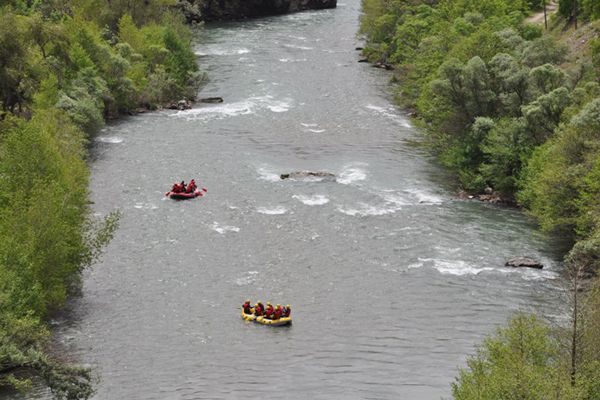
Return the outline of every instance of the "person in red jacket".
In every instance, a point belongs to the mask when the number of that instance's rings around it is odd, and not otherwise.
[[[253,311],[252,308],[250,301],[251,300],[247,300],[243,303],[242,307],[245,314],[252,314]]]
[[[188,185],[186,191],[186,193],[194,193],[197,187],[194,179],[192,179]]]
[[[259,301],[255,304],[254,309],[254,313],[258,318],[258,316],[262,316],[264,312],[264,308],[263,304]]]
[[[284,307],[283,306],[282,317],[286,318],[289,317],[290,317],[291,311],[291,307],[289,304]]]
[[[267,302],[266,308],[265,311],[265,317],[268,318],[272,318],[274,310],[274,309],[270,302]]]
[[[181,183],[175,183],[173,186],[171,191],[174,193],[180,193],[185,192],[186,186],[184,181],[181,181]]]
[[[273,315],[273,319],[276,320],[280,319],[282,315],[282,308],[280,304],[277,304],[274,310]]]

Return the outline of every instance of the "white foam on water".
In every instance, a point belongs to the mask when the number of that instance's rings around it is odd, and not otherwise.
[[[405,118],[397,114],[397,110],[393,106],[387,107],[383,107],[377,106],[370,104],[364,106],[368,109],[372,110],[381,115],[386,117],[403,126],[409,128],[412,126],[409,121]]]
[[[422,204],[442,204],[443,200],[442,198],[429,192],[418,189],[406,189],[405,191],[411,195],[411,196],[415,197],[418,202]]]
[[[255,282],[257,278],[258,272],[259,271],[248,271],[245,276],[239,278],[235,280],[236,285],[240,286],[244,286],[249,285]]]
[[[158,209],[158,206],[155,205],[151,203],[145,203],[139,202],[134,205],[134,208],[138,209],[151,210]]]
[[[304,196],[306,195],[292,195],[293,198],[298,200],[304,204],[307,205],[311,206],[322,205],[329,203],[330,199],[323,195]]]
[[[268,215],[280,215],[284,214],[288,211],[285,207],[281,206],[278,206],[274,207],[259,207],[257,208],[257,212]]]
[[[441,252],[448,253],[453,253],[453,254],[458,252],[463,249],[461,247],[451,248],[446,247],[442,246],[434,246],[434,250],[435,249]]]
[[[270,171],[264,168],[259,168],[257,171],[259,175],[259,179],[271,182],[273,182],[281,180],[280,175],[272,171]]]
[[[121,143],[125,140],[123,138],[116,136],[102,136],[104,137],[99,137],[95,138],[96,141],[104,143],[117,144]]]
[[[289,48],[297,49],[302,50],[311,50],[315,49],[313,47],[303,46],[291,44],[285,44],[282,46]]]
[[[398,193],[392,192],[385,192],[385,193],[378,195],[381,197],[388,203],[394,204],[398,206],[404,206],[409,205],[412,203],[405,198],[405,197]]]
[[[217,222],[216,221],[212,223],[211,229],[212,229],[220,234],[224,234],[227,232],[239,232],[240,228],[235,226],[221,225]]]
[[[288,111],[290,107],[289,103],[282,102],[278,102],[280,103],[266,106],[273,112],[278,113],[286,112]]]
[[[230,103],[221,103],[214,105],[208,105],[188,110],[183,110],[171,115],[175,117],[185,118],[189,120],[195,120],[206,121],[216,119],[221,119],[245,115],[253,114],[262,109],[267,109],[273,112],[279,113],[288,111],[291,106],[291,99],[276,100],[270,95],[251,97],[246,100]]]
[[[531,281],[551,280],[559,278],[559,274],[557,272],[545,269],[519,268],[500,268],[496,271],[506,274],[519,274],[524,280]]]
[[[246,54],[250,52],[250,50],[246,48],[234,49],[228,49],[212,45],[208,45],[202,50],[195,51],[195,55],[200,56],[220,56],[239,55]]]
[[[346,166],[340,173],[337,179],[337,182],[347,185],[359,181],[365,180],[367,176],[365,169],[361,168],[357,166]]]
[[[350,208],[338,206],[337,211],[350,216],[357,216],[361,217],[372,216],[380,216],[394,213],[402,209],[401,207],[392,205],[375,206],[364,203],[359,203],[358,207]]]
[[[423,267],[424,264],[421,262],[415,262],[417,263],[412,263],[407,266],[407,269],[417,269]]]
[[[218,105],[216,106],[209,106],[180,111],[174,114],[175,117],[183,117],[189,120],[196,120],[207,121],[213,119],[220,119],[242,115],[254,114],[256,107],[256,102],[249,100],[244,101]]]
[[[307,127],[316,127],[319,125],[316,123],[301,123],[302,126]]]
[[[309,129],[310,132],[315,133],[322,133],[326,131],[325,129]]]
[[[278,60],[283,63],[294,62],[304,62],[308,60],[305,58],[296,59],[286,58],[282,58]]]
[[[462,260],[445,260],[439,259],[419,258],[419,261],[426,263],[433,263],[433,268],[442,274],[447,275],[461,276],[468,275],[477,275],[482,272],[487,271],[492,271],[496,269],[492,267],[477,267]]]

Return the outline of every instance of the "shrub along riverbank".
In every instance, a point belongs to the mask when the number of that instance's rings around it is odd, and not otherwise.
[[[364,52],[370,61],[394,64],[394,78],[398,84],[398,102],[415,112],[426,141],[444,164],[454,171],[462,188],[474,193],[495,191],[498,195],[516,202],[535,217],[544,231],[560,234],[575,244],[564,260],[570,283],[568,301],[572,311],[570,327],[558,333],[535,318],[517,315],[506,328],[484,342],[452,388],[456,399],[540,398],[575,399],[600,399],[600,319],[597,306],[600,300],[597,282],[589,278],[599,272],[600,246],[600,45],[600,2],[587,0],[559,0],[558,15],[552,17],[548,33],[540,26],[523,23],[530,12],[539,12],[545,2],[538,0],[363,0],[361,31],[368,40]],[[582,285],[589,289],[581,294]]]
[[[93,392],[91,370],[65,364],[48,355],[47,348],[50,334],[46,322],[49,315],[64,304],[70,290],[78,285],[82,269],[96,261],[101,249],[111,238],[119,216],[111,215],[99,222],[89,217],[87,152],[86,144],[90,136],[103,125],[105,119],[142,108],[154,108],[171,101],[194,97],[203,76],[199,71],[190,45],[191,34],[171,0],[144,2],[97,0],[69,0],[35,1],[0,1],[0,389],[13,388],[27,390],[33,378],[46,383],[58,398],[79,399],[88,398]]]

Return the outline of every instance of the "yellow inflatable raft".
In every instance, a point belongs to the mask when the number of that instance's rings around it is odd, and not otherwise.
[[[247,314],[245,313],[243,307],[242,309],[242,318],[247,321],[254,321],[256,320],[256,316],[253,314]]]
[[[257,317],[252,314],[246,314],[242,308],[242,318],[247,321],[253,321],[260,324],[272,326],[283,326],[288,325],[292,323],[292,318],[290,317],[280,318],[276,320],[266,318],[262,316]]]

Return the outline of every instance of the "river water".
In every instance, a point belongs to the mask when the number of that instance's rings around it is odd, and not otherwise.
[[[85,274],[83,294],[71,303],[68,318],[55,320],[58,344],[72,360],[92,365],[99,376],[96,399],[437,399],[450,396],[450,384],[474,346],[516,310],[536,310],[551,315],[557,303],[558,265],[550,245],[519,212],[479,203],[455,200],[453,188],[441,169],[410,143],[418,134],[404,114],[391,105],[387,73],[358,62],[356,35],[361,1],[345,0],[338,8],[206,27],[198,36],[197,59],[212,77],[200,96],[223,96],[223,104],[197,104],[192,110],[156,112],[125,119],[104,129],[93,143],[91,192],[97,215],[122,210],[121,226],[101,262]],[[277,329],[242,322],[238,307],[246,298],[292,305],[294,325]],[[193,177],[209,190],[205,198],[178,203],[164,198],[172,182]],[[549,265],[545,270],[512,270],[502,267],[507,257],[530,254]],[[278,174],[297,170],[322,170],[336,174],[336,181],[280,180]]]

